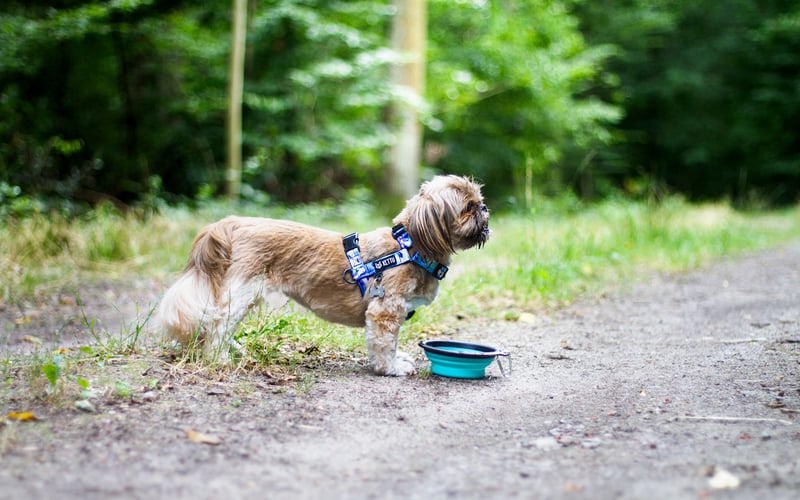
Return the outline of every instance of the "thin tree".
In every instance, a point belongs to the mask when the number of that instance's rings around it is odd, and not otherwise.
[[[426,31],[427,25],[426,0],[393,0],[396,11],[392,22],[391,41],[393,49],[402,55],[402,62],[393,66],[390,77],[392,84],[404,90],[405,98],[397,100],[392,109],[392,116],[398,128],[397,140],[389,152],[389,161],[387,185],[393,197],[404,199],[412,195],[417,189],[421,155],[422,127],[419,118],[419,107],[424,93],[425,81],[425,69]]]
[[[232,39],[229,68],[228,106],[226,124],[226,195],[233,201],[238,200],[241,188],[242,127],[242,105],[244,74],[244,63],[246,44],[246,32],[247,0],[233,0],[232,9]]]

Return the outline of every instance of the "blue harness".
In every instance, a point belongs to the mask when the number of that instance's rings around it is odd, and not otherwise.
[[[343,243],[346,256],[351,267],[343,272],[343,278],[347,283],[357,284],[363,298],[368,287],[370,277],[376,276],[378,293],[370,296],[382,296],[383,289],[379,283],[382,278],[383,271],[410,262],[420,266],[439,280],[443,279],[448,271],[447,267],[435,261],[428,261],[424,259],[417,253],[411,254],[408,249],[414,245],[403,224],[392,227],[392,235],[400,245],[400,250],[383,256],[366,263],[362,260],[358,243],[358,233],[353,233],[343,238]]]

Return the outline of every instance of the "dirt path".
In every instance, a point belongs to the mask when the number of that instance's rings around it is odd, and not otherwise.
[[[800,288],[800,243],[678,276],[658,277],[599,299],[584,301],[530,323],[499,323],[460,335],[512,351],[514,375],[504,380],[494,364],[483,381],[464,381],[434,377],[402,379],[373,377],[359,368],[323,367],[288,385],[262,374],[236,374],[232,379],[216,380],[177,372],[168,362],[133,357],[108,368],[133,379],[131,396],[106,394],[96,400],[97,413],[83,413],[71,407],[35,406],[40,421],[0,424],[0,498],[403,498],[544,498],[597,499],[796,498],[800,487]],[[36,403],[7,395],[0,401],[3,414]],[[187,428],[199,432],[216,444],[200,444],[187,437]],[[5,384],[16,384],[24,375],[14,372]]]

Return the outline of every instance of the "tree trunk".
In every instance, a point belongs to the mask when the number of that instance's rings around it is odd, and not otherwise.
[[[246,30],[247,0],[233,0],[232,10],[232,38],[229,73],[228,105],[226,125],[226,195],[233,201],[238,200],[241,188],[242,118],[242,102],[244,75],[244,62],[246,43]]]
[[[425,83],[426,15],[426,0],[394,0],[396,11],[393,21],[391,39],[393,49],[401,54],[404,59],[402,63],[393,66],[390,77],[393,85],[402,87],[410,98],[395,103],[392,110],[392,117],[398,128],[397,139],[389,154],[389,161],[387,185],[392,196],[403,200],[414,194],[418,188],[419,165],[421,156],[422,128],[419,118],[419,105],[422,101]]]

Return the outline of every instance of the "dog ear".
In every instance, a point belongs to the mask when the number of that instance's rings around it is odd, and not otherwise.
[[[407,228],[417,250],[425,259],[442,260],[455,252],[452,240],[452,226],[457,216],[451,203],[441,196],[431,196],[423,191],[410,200],[405,210],[407,218]]]

